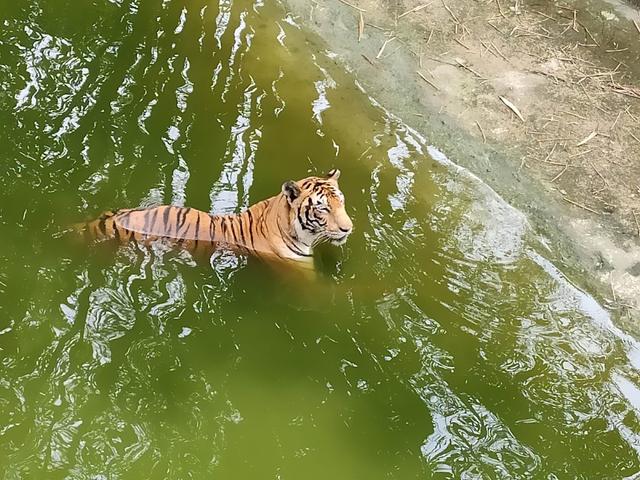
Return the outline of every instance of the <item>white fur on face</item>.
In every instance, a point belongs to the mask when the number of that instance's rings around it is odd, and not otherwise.
[[[298,241],[310,249],[317,244],[327,241],[335,245],[343,245],[351,232],[351,221],[345,212],[336,211],[335,209],[344,209],[344,196],[335,182],[327,183],[323,182],[323,192],[319,193],[315,190],[303,199],[298,200],[297,212],[292,215],[292,226]],[[309,222],[304,228],[300,221],[300,217]],[[341,222],[349,227],[348,231],[343,230],[340,226]],[[334,209],[327,213],[323,213],[323,208],[331,209],[333,204]],[[299,218],[298,212],[302,211]]]

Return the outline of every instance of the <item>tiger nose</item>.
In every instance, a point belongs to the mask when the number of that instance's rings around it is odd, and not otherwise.
[[[338,227],[340,231],[345,233],[349,233],[353,230],[353,225],[351,219],[348,218],[343,220],[345,221],[340,225]]]

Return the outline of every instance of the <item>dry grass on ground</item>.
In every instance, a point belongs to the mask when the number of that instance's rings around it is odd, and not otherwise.
[[[396,0],[342,0],[354,9],[354,36],[379,36],[380,50],[366,59],[369,63],[383,66],[398,49],[408,49],[415,57],[416,79],[424,84],[424,104],[454,117],[464,128],[484,141],[500,144],[520,160],[519,168],[526,169],[568,204],[592,215],[604,217],[619,229],[618,234],[640,238],[640,22],[617,16],[609,10],[590,10],[578,1],[552,5],[542,2],[537,6],[517,0]]]

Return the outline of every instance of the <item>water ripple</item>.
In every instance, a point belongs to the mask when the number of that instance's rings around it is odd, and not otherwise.
[[[68,478],[307,477],[314,472],[341,478],[606,478],[613,472],[630,477],[640,470],[640,349],[634,337],[621,329],[595,299],[579,289],[548,259],[523,215],[384,108],[334,63],[340,56],[311,48],[319,43],[275,4],[244,0],[191,3],[169,0],[160,3],[134,1],[72,6],[89,20],[61,13],[53,25],[38,1],[16,9],[15,19],[2,23],[0,70],[0,121],[12,137],[2,158],[0,224],[5,240],[0,270],[0,406],[0,477]],[[357,229],[342,250],[328,248],[317,255],[322,277],[316,284],[291,285],[247,259],[220,250],[204,266],[166,246],[82,249],[53,241],[60,227],[112,207],[174,203],[222,213],[236,212],[278,191],[282,180],[342,168],[341,184]]]

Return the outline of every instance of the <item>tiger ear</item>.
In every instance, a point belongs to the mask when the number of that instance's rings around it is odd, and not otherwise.
[[[328,179],[337,181],[340,176],[341,173],[339,169],[331,169],[326,176],[327,178]]]
[[[301,191],[297,184],[293,181],[289,180],[282,185],[282,192],[287,199],[290,204],[300,195]]]

